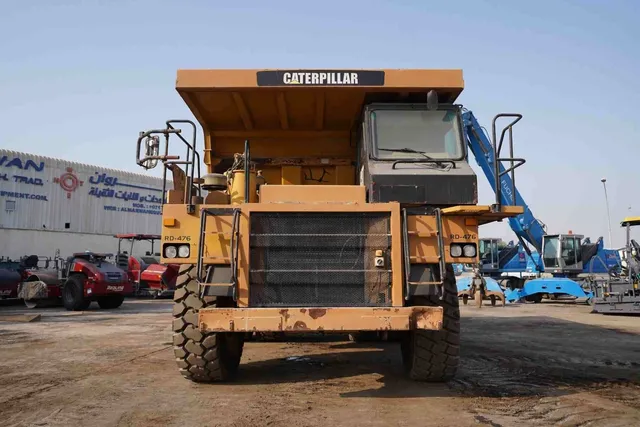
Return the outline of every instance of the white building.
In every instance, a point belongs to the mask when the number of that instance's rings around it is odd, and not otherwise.
[[[0,150],[0,256],[15,259],[25,255],[54,256],[57,249],[63,257],[87,250],[112,253],[116,253],[118,241],[113,236],[119,233],[159,234],[161,229],[161,219],[162,179],[138,174],[13,151]],[[147,244],[142,242],[136,246],[135,253],[142,253],[150,249]],[[159,241],[154,251],[159,252]]]

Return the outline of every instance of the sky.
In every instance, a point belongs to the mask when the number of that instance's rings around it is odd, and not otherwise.
[[[535,215],[547,225],[549,233],[572,231],[595,239],[604,235],[606,247],[623,246],[624,233],[619,224],[624,216],[640,214],[637,162],[640,158],[640,123],[634,108],[640,103],[639,11],[636,1],[592,0],[519,2],[490,0],[297,1],[51,1],[5,3],[0,21],[0,121],[0,147],[142,173],[159,174],[159,169],[146,173],[135,164],[135,141],[139,131],[162,126],[168,118],[193,118],[174,88],[177,68],[462,68],[466,87],[458,101],[474,112],[481,124],[490,129],[492,116],[501,112],[518,112],[524,116],[514,130],[516,155],[528,161],[516,171],[517,187]],[[490,204],[495,196],[474,160],[470,162],[478,174],[479,203]],[[481,236],[515,239],[506,222],[481,227]],[[605,198],[601,178],[606,178],[614,242],[609,244]]]

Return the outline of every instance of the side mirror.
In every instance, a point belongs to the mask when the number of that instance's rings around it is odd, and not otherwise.
[[[160,141],[158,136],[152,135],[153,136],[148,136],[144,139],[145,153],[145,157],[156,157],[159,155]],[[158,163],[158,158],[152,159],[154,158],[143,161],[141,165],[143,167],[146,169],[151,169],[156,167]]]

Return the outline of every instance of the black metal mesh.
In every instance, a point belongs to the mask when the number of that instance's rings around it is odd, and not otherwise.
[[[345,213],[318,212],[274,213],[251,213],[250,238],[250,305],[254,307],[390,306],[391,275],[390,252],[391,245],[389,213]],[[385,267],[374,267],[376,250],[382,250],[385,258]]]

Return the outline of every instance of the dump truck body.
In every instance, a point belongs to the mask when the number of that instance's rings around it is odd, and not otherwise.
[[[195,380],[222,378],[223,352],[230,361],[224,369],[234,372],[241,353],[243,333],[258,331],[400,331],[406,363],[413,378],[437,380],[451,377],[457,365],[458,307],[453,263],[477,264],[478,225],[521,213],[517,207],[477,206],[476,178],[468,163],[462,131],[461,107],[453,104],[463,87],[462,72],[455,70],[179,70],[176,88],[203,128],[204,137],[203,158],[208,174],[202,178],[196,174],[199,146],[178,134],[188,148],[185,188],[169,190],[163,211],[161,262],[181,265],[175,293],[174,323],[176,355],[184,375]],[[159,160],[168,165],[177,162],[153,135],[178,133],[171,120],[165,129],[141,133],[138,142],[138,164],[150,168]],[[451,342],[450,361],[438,367],[421,365],[415,340],[422,338]]]

